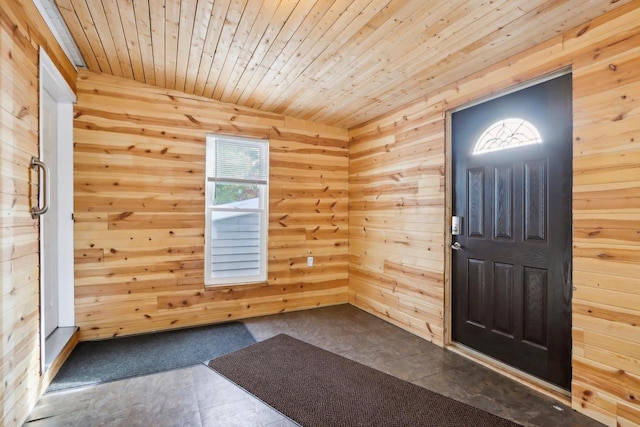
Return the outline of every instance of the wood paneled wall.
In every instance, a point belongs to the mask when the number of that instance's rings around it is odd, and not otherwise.
[[[409,112],[398,121],[382,119],[374,124],[351,131],[350,158],[350,222],[349,226],[350,260],[349,276],[350,302],[435,343],[443,344],[444,289],[443,282],[444,260],[443,256],[444,228],[444,133],[442,103]]]
[[[30,217],[30,210],[37,202],[37,174],[29,169],[30,157],[38,155],[39,88],[38,83],[38,47],[44,48],[70,84],[75,88],[76,72],[49,31],[34,5],[30,2],[23,4],[14,0],[0,0],[0,178],[0,268],[2,272],[0,283],[0,415],[0,426],[21,425],[41,393],[43,382],[40,372],[39,289],[39,222]]]
[[[605,423],[622,426],[640,425],[640,165],[640,12],[633,14],[607,25],[617,30],[598,44],[586,49],[574,60],[574,140],[573,241],[574,245],[573,344],[573,405]]]
[[[82,340],[93,339],[202,324],[347,302],[348,252],[348,131],[222,103],[176,91],[170,91],[119,78],[82,71],[79,76],[74,126],[75,203],[76,318]],[[205,137],[208,132],[270,139],[270,169],[268,283],[227,287],[204,287],[204,233]],[[307,267],[307,256],[315,256],[315,267]]]
[[[574,408],[610,426],[640,425],[640,221],[639,172],[640,148],[640,3],[634,2],[553,39],[487,70],[482,71],[402,109],[359,127],[350,130],[350,277],[349,302],[441,345],[446,339],[444,315],[448,290],[446,268],[449,251],[443,246],[449,207],[443,182],[447,176],[445,129],[445,111],[560,68],[572,66],[574,82],[574,181],[573,212],[574,224],[573,367],[572,400]]]

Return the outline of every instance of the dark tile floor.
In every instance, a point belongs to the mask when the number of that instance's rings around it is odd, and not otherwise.
[[[344,305],[246,320],[245,323],[258,342],[282,332],[387,373],[509,419],[526,426],[602,426],[596,422],[575,412],[568,407],[451,352],[442,349],[352,306]],[[67,391],[46,394],[41,398],[24,426],[254,426],[296,426],[296,424],[203,365]]]

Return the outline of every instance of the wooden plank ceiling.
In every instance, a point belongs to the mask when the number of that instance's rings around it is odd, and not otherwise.
[[[124,77],[166,88],[345,128],[356,126],[431,93],[438,89],[550,38],[632,0],[245,0],[55,0],[90,70]]]

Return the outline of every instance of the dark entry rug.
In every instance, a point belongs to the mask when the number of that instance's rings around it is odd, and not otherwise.
[[[252,344],[256,342],[244,324],[237,322],[227,323],[170,331],[95,341],[79,342],[46,391],[49,392],[95,384],[196,365]]]
[[[283,334],[210,361],[208,366],[303,426],[360,426],[364,427],[423,426],[455,427],[468,426],[491,426],[510,427],[519,425],[502,418],[420,387]]]

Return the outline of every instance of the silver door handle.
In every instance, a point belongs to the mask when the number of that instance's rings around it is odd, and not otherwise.
[[[459,251],[463,250],[463,246],[458,242],[455,242],[451,244],[451,248],[457,251]]]
[[[50,188],[49,184],[50,172],[48,166],[43,162],[35,157],[31,157],[30,167],[34,169],[40,168],[43,173],[43,184],[44,188],[43,201],[43,205],[40,207],[33,207],[31,210],[32,220],[46,213],[49,207],[49,200]]]

